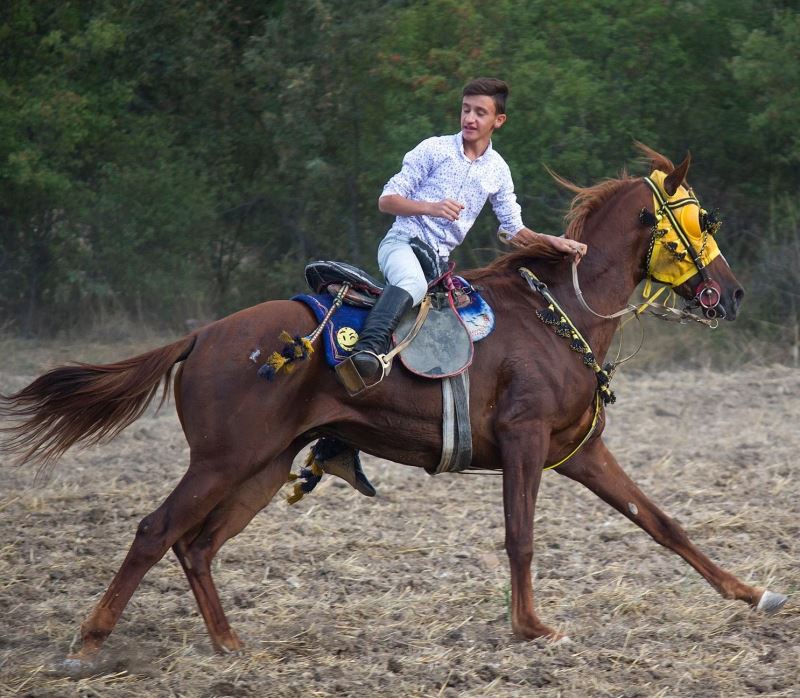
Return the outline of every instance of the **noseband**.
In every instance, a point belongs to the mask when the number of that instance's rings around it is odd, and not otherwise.
[[[721,298],[721,285],[710,277],[703,256],[709,234],[714,234],[721,224],[713,214],[708,214],[700,205],[692,190],[688,188],[689,196],[672,200],[666,199],[658,184],[650,177],[643,178],[651,190],[658,205],[653,217],[648,216],[649,212],[644,208],[640,215],[640,220],[653,219],[652,234],[646,262],[648,279],[652,279],[652,258],[657,240],[672,230],[688,252],[701,277],[701,281],[694,290],[693,298],[687,302],[687,309],[701,308],[705,317],[711,319],[723,319],[725,315],[724,308],[720,306]],[[685,229],[674,212],[687,205],[696,205],[700,211],[702,236],[700,250],[695,249]],[[676,243],[665,242],[664,245],[677,261],[683,261],[687,252],[678,252]],[[667,228],[658,228],[666,218]]]

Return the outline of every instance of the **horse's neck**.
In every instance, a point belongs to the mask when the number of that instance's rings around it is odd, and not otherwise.
[[[609,316],[626,307],[637,285],[642,280],[642,259],[646,251],[646,239],[642,234],[635,205],[636,192],[628,190],[624,201],[610,201],[586,221],[583,239],[589,247],[589,252],[577,269],[578,284],[586,303],[596,314]],[[565,309],[581,329],[597,357],[605,356],[620,320],[600,318],[585,309],[579,302],[570,269],[567,274],[561,274],[553,288],[564,300]]]

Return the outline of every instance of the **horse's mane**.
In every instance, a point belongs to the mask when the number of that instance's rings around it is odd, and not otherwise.
[[[567,224],[565,238],[581,240],[585,223],[588,217],[619,191],[623,186],[639,178],[628,175],[624,168],[618,178],[610,178],[588,187],[581,187],[559,175],[548,168],[549,174],[562,186],[575,194],[564,219]],[[556,262],[566,258],[562,255],[556,252],[545,243],[538,241],[532,245],[501,255],[484,267],[472,270],[464,275],[470,280],[478,280],[510,269],[514,270],[533,259]],[[659,169],[669,173],[674,169],[674,165],[668,158],[640,142],[634,141],[636,147],[647,161],[652,169]]]

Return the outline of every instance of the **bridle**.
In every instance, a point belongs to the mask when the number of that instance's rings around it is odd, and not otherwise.
[[[687,251],[702,279],[694,290],[692,299],[687,302],[686,311],[701,307],[704,316],[709,319],[724,319],[725,313],[724,308],[720,306],[721,296],[721,285],[711,278],[703,258],[709,235],[713,235],[718,229],[721,223],[714,214],[710,214],[701,207],[691,188],[687,189],[689,195],[681,198],[666,198],[661,187],[650,176],[642,178],[652,191],[656,204],[651,239],[646,262],[646,272],[648,280],[654,280],[652,266],[654,249],[658,241],[672,230],[685,248],[686,252],[678,251],[676,243],[662,242],[677,261],[683,261]],[[688,205],[696,205],[700,212],[701,243],[699,251],[693,246],[690,237],[674,212]],[[647,209],[642,209],[639,220],[644,223],[649,218]],[[663,229],[658,226],[666,221],[668,227]]]
[[[573,261],[572,270],[573,287],[579,303],[590,314],[603,319],[614,319],[631,314],[638,319],[642,313],[647,312],[661,319],[678,321],[682,324],[691,321],[707,325],[713,329],[726,314],[721,304],[721,285],[710,277],[705,259],[714,258],[719,251],[714,242],[710,254],[706,254],[709,237],[714,235],[721,225],[718,215],[702,209],[691,188],[686,188],[688,195],[680,198],[665,197],[661,187],[652,175],[666,176],[658,171],[643,179],[653,193],[655,214],[647,208],[641,208],[639,219],[642,224],[650,226],[651,234],[645,261],[645,285],[642,292],[645,302],[636,305],[630,304],[619,310],[610,314],[599,313],[588,305],[579,284],[577,263]],[[696,287],[692,298],[685,301],[684,308],[678,309],[674,305],[654,302],[670,286],[674,298],[674,290],[684,282],[686,274],[679,275],[677,281],[658,279],[653,267],[658,245],[662,246],[657,252],[665,251],[678,265],[685,265],[686,254],[690,255],[691,263],[701,276],[701,281]],[[676,212],[689,205],[697,206],[699,213],[700,247],[696,248]],[[652,295],[653,281],[666,285]],[[678,242],[663,239],[673,232]],[[702,307],[703,318],[691,311]],[[679,251],[679,243],[683,245],[686,251]]]

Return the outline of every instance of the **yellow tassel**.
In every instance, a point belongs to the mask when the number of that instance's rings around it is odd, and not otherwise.
[[[314,476],[321,477],[324,473],[323,469],[316,460],[313,460],[311,464],[311,470]]]
[[[267,360],[267,364],[277,373],[284,367],[287,362],[287,359],[277,352],[273,352]]]
[[[293,343],[294,339],[286,330],[282,331],[279,337],[280,340],[286,343]]]
[[[312,343],[307,337],[303,337],[301,340],[306,351],[308,355],[312,354],[314,351]]]
[[[310,450],[307,455],[305,461],[305,465],[307,466],[311,466],[315,459],[314,456],[313,451]]]
[[[287,479],[287,482],[292,482],[298,479],[299,475],[295,473],[291,472],[290,472]]]
[[[303,498],[305,493],[302,490],[301,484],[297,483],[294,487],[293,493],[287,497],[287,501],[290,506],[298,502]]]

